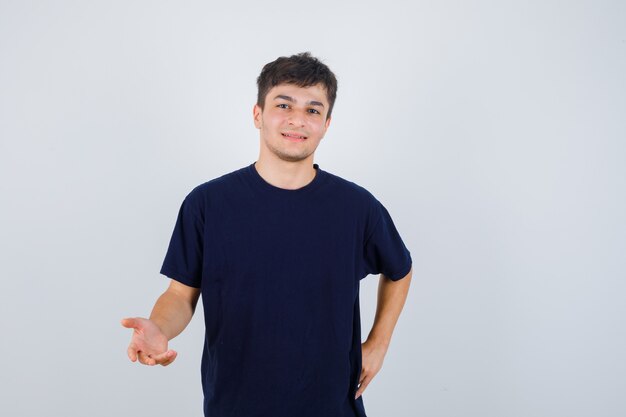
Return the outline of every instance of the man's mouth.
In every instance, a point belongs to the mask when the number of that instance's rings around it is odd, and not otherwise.
[[[286,133],[281,133],[282,135],[283,136],[289,139],[294,140],[303,140],[307,139],[307,137],[294,132],[284,132]]]

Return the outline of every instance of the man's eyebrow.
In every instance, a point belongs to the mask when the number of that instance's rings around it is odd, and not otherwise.
[[[274,100],[279,99],[281,99],[294,103],[296,102],[296,100],[289,96],[283,95],[276,95],[278,96],[274,97]],[[310,100],[312,101],[307,102],[308,105],[324,107],[323,103],[322,103],[318,101]]]

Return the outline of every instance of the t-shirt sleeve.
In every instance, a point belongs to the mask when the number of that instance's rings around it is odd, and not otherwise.
[[[191,192],[184,200],[180,207],[175,225],[163,263],[161,268],[160,273],[191,287],[200,288],[201,284],[203,259],[203,235],[204,223],[195,199]]]
[[[412,263],[411,255],[401,238],[387,210],[381,203],[377,201],[375,212],[378,216],[372,216],[375,220],[364,245],[364,264],[365,274],[363,278],[369,274],[383,274],[391,280],[396,281],[406,276],[411,269]]]

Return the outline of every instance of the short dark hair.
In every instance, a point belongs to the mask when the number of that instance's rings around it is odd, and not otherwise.
[[[329,106],[327,118],[330,118],[336,97],[337,91],[337,81],[335,76],[328,66],[323,63],[308,52],[304,52],[288,57],[279,57],[274,61],[266,64],[257,79],[258,92],[257,103],[264,110],[264,102],[267,94],[271,88],[281,84],[292,84],[301,87],[308,87],[320,84],[325,88]]]

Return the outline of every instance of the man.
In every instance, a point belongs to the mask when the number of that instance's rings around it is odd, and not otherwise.
[[[181,204],[173,234],[160,273],[171,278],[170,286],[157,301],[149,318],[124,318],[121,325],[134,330],[128,352],[129,359],[147,365],[170,365],[178,353],[168,348],[168,341],[182,332],[192,318],[198,299],[202,295],[206,330],[201,367],[205,417],[365,417],[362,394],[382,365],[394,328],[405,301],[412,273],[412,260],[385,207],[364,188],[325,171],[313,163],[314,153],[329,126],[337,89],[337,79],[327,66],[306,52],[267,63],[258,78],[258,98],[253,110],[254,125],[260,130],[260,155],[256,162],[195,187]],[[366,275],[381,273],[375,322],[367,340],[361,345],[359,283]]]

